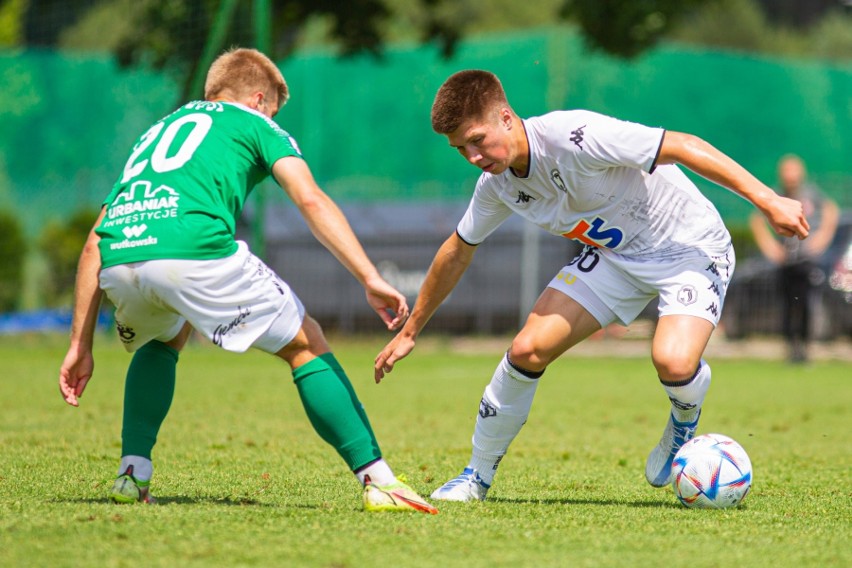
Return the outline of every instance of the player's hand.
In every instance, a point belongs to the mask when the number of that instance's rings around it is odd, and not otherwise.
[[[68,404],[75,407],[79,406],[79,398],[85,389],[88,382],[92,375],[94,367],[94,360],[91,351],[82,351],[72,346],[66,355],[59,372],[59,389],[62,396]]]
[[[415,343],[414,339],[410,336],[400,333],[375,357],[374,372],[375,383],[379,384],[386,374],[392,371],[396,362],[404,358],[413,350]]]
[[[372,307],[383,321],[389,330],[394,330],[400,327],[405,321],[409,314],[409,308],[405,296],[398,291],[380,277],[373,279],[365,284],[366,295],[368,304]]]
[[[800,240],[804,239],[808,236],[810,229],[809,224],[804,214],[803,207],[801,202],[778,195],[776,195],[769,203],[764,211],[768,221],[776,233],[785,237],[797,236]]]

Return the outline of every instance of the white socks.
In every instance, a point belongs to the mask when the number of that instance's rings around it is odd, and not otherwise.
[[[133,475],[139,482],[149,482],[153,473],[153,465],[150,459],[139,456],[132,455],[122,456],[119,468],[118,475],[124,474],[128,467],[132,465],[133,467]]]
[[[499,463],[528,417],[539,379],[526,376],[510,365],[506,354],[501,361],[483,395],[472,440],[473,448],[472,456],[469,466],[477,471],[486,484],[491,484]]]
[[[389,485],[395,482],[396,478],[389,466],[384,460],[381,458],[354,472],[356,476],[363,486],[365,483],[365,476],[369,475],[372,482],[379,486]]]
[[[711,382],[711,370],[708,364],[702,359],[696,372],[693,377],[684,382],[673,385],[662,382],[663,387],[672,403],[672,414],[677,422],[693,422],[697,417]]]

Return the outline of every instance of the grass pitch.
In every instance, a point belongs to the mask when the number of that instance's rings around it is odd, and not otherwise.
[[[773,566],[852,566],[852,501],[850,423],[852,364],[835,361],[794,368],[777,361],[712,360],[714,379],[698,431],[728,434],[746,447],[754,466],[753,490],[739,509],[721,511],[691,510],[680,507],[669,488],[653,490],[643,479],[644,460],[665,425],[668,402],[657,384],[649,359],[583,358],[568,354],[550,367],[543,378],[528,422],[508,453],[487,502],[470,504],[439,503],[440,515],[367,514],[360,510],[360,488],[337,455],[314,434],[302,409],[286,365],[257,351],[239,357],[205,345],[190,345],[181,356],[175,400],[155,451],[154,506],[115,506],[105,500],[118,464],[123,377],[129,358],[111,336],[98,337],[95,375],[77,410],[63,404],[55,380],[65,348],[62,338],[4,338],[0,344],[5,370],[0,389],[0,566],[307,566],[330,567],[391,566]],[[459,472],[469,456],[472,429],[482,391],[500,357],[501,348],[479,353],[459,352],[451,339],[426,341],[379,386],[372,383],[372,359],[385,339],[332,342],[365,405],[389,464],[424,495]]]

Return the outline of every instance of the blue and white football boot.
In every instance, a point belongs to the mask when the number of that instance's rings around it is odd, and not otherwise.
[[[431,495],[432,499],[448,501],[466,502],[475,500],[484,501],[490,485],[485,483],[481,478],[478,472],[472,468],[466,467],[460,475],[450,480],[436,490]]]
[[[670,413],[669,420],[658,445],[651,451],[646,462],[645,475],[648,482],[655,487],[664,487],[672,482],[672,465],[674,457],[680,447],[694,437],[700,415],[700,411],[693,422],[678,422]]]

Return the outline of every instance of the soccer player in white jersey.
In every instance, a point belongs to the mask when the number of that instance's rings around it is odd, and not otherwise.
[[[341,366],[331,352],[322,331],[287,284],[235,239],[235,225],[250,190],[270,173],[297,206],[313,233],[365,288],[367,300],[390,329],[397,329],[409,312],[404,296],[384,281],[364,251],[338,206],[317,186],[293,138],[272,120],[289,96],[285,80],[273,62],[255,49],[234,49],[220,56],[208,69],[204,101],[189,102],[156,123],[138,139],[89,236],[78,265],[70,347],[60,369],[59,388],[68,405],[77,406],[93,372],[92,345],[96,318],[103,292],[114,303],[116,328],[127,350],[134,353],[126,378],[121,461],[109,498],[117,503],[152,502],[149,486],[153,471],[151,454],[174,393],[178,355],[193,328],[227,351],[243,352],[252,347],[276,355],[288,363],[306,413],[319,436],[334,447],[364,486],[364,509],[438,513],[435,509],[396,477],[383,458],[365,411]]]
[[[451,75],[439,89],[432,107],[432,125],[468,162],[482,170],[468,209],[454,232],[437,251],[407,323],[376,358],[374,371],[377,383],[413,350],[419,333],[462,276],[479,245],[513,212],[555,235],[578,241],[586,246],[545,288],[496,370],[481,400],[472,442],[472,456],[464,471],[431,494],[434,499],[461,501],[484,500],[501,459],[527,419],[537,386],[549,362],[609,323],[629,324],[653,298],[659,297],[659,317],[650,352],[654,366],[671,406],[663,436],[648,458],[644,474],[651,485],[659,487],[670,483],[672,456],[683,443],[693,437],[712,372],[701,356],[718,321],[735,261],[731,240],[718,212],[676,165],[682,165],[754,203],[778,234],[805,238],[810,230],[799,203],[776,194],[730,158],[696,136],[626,122],[585,110],[559,111],[523,120],[511,109],[499,79],[487,71],[467,70]]]

